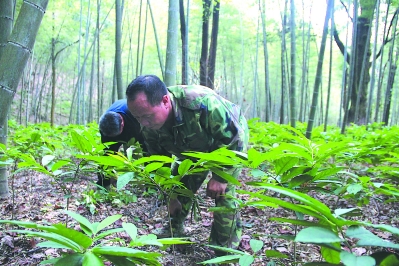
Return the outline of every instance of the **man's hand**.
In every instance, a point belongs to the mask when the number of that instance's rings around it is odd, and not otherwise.
[[[213,178],[211,178],[208,183],[206,193],[207,191],[207,196],[208,196],[214,199],[218,199],[220,196],[224,195],[226,191],[227,183],[222,183],[217,181]]]

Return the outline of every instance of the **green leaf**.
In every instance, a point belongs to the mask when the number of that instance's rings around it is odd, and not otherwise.
[[[359,191],[363,190],[363,186],[360,184],[350,184],[347,188],[347,192],[354,195],[358,193]]]
[[[271,258],[279,258],[281,259],[288,258],[288,256],[278,251],[274,250],[266,250],[265,253],[266,257]]]
[[[193,163],[190,159],[187,159],[183,160],[183,162],[181,162],[178,168],[178,174],[182,176],[186,174],[189,170],[191,167]]]
[[[373,258],[369,256],[365,256],[357,257],[353,254],[345,251],[342,251],[340,254],[341,261],[346,265],[349,266],[375,266],[376,263],[374,258]]]
[[[248,254],[244,255],[239,258],[239,265],[242,266],[247,266],[251,265],[254,261],[254,257]]]
[[[52,165],[51,167],[51,171],[55,172],[56,171],[60,168],[70,163],[70,161],[69,160],[65,160],[61,159],[62,160],[59,160]]]
[[[74,130],[70,132],[72,140],[72,142],[76,148],[83,153],[88,153],[91,149],[92,146],[91,145],[87,140],[87,139],[80,134],[75,130]]]
[[[69,254],[62,258],[57,261],[54,265],[55,266],[82,266],[82,263],[84,255],[79,253],[72,253],[74,254]]]
[[[346,215],[355,216],[360,216],[361,214],[361,210],[357,208],[350,208],[346,209],[338,209],[334,210],[334,214],[337,216],[342,216]],[[360,215],[359,213],[360,211]]]
[[[134,166],[143,165],[148,162],[152,162],[157,161],[165,163],[171,163],[174,161],[171,157],[160,155],[153,155],[149,156],[143,157],[139,159],[134,161],[132,165]]]
[[[133,241],[134,240],[137,238],[137,231],[138,231],[136,226],[135,225],[131,223],[126,223],[124,222],[123,221],[122,226],[129,235]]]
[[[122,228],[114,228],[116,229],[111,229],[103,232],[99,234],[93,238],[93,241],[96,241],[101,239],[109,235],[120,232],[122,232],[125,230]]]
[[[154,162],[147,164],[145,167],[145,171],[146,173],[150,173],[157,170],[158,169],[160,168],[165,164],[161,162]]]
[[[327,247],[326,246],[322,246],[321,249],[321,253],[322,257],[326,260],[326,262],[334,264],[339,264],[340,262],[340,251],[335,250]],[[338,243],[330,243],[336,247],[334,248],[340,249],[340,244]]]
[[[194,243],[190,241],[185,238],[162,238],[157,240],[158,242],[164,245],[181,244],[190,244]]]
[[[41,242],[36,245],[39,247],[49,248],[60,249],[71,249],[71,248],[62,244],[52,241],[43,241],[45,242]]]
[[[327,243],[342,242],[343,240],[337,236],[337,234],[330,230],[322,227],[307,227],[309,228],[302,229],[297,235],[295,239],[296,242],[313,243]]]
[[[90,251],[89,251],[84,254],[84,256],[82,266],[103,266],[104,264],[101,258],[94,254]]]
[[[94,247],[92,250],[93,253],[98,254],[104,255],[123,256],[128,257],[147,258],[153,258],[161,256],[161,254],[153,252],[148,252],[135,249],[127,248],[129,247],[108,246],[104,246],[100,247]]]
[[[220,169],[212,167],[210,170],[217,175],[221,177],[228,182],[232,184],[237,186],[241,186],[240,182],[233,176],[220,170]]]
[[[137,264],[124,257],[115,256],[107,255],[102,255],[102,257],[103,257],[114,264],[116,266],[137,266]]]
[[[212,264],[212,263],[216,264],[226,262],[239,260],[239,258],[243,255],[224,255],[226,256],[222,256],[218,257],[208,260],[198,263],[201,264]],[[244,255],[246,255],[245,253]]]
[[[53,155],[45,155],[42,159],[42,165],[45,166],[46,166],[54,160],[55,156]]]
[[[359,246],[364,246],[383,247],[390,248],[399,249],[399,244],[395,244],[391,242],[384,240],[377,236],[372,233],[363,227],[357,226],[351,226],[347,229],[346,234],[347,236],[359,239],[359,240],[356,245]]]
[[[288,171],[289,170],[298,163],[299,159],[294,157],[290,157],[286,156],[288,157],[283,157],[278,159],[273,162],[274,164],[274,169],[277,175],[281,175]]]
[[[269,157],[268,153],[262,153],[253,148],[252,148],[248,150],[248,161],[252,163],[251,164],[250,166],[253,168],[257,168],[263,162],[270,159],[270,155]]]
[[[15,232],[28,235],[44,238],[44,239],[52,241],[68,247],[73,250],[79,253],[82,249],[80,245],[72,240],[62,236],[54,233],[38,232],[31,231],[27,230],[10,230],[11,232]]]
[[[36,223],[32,222],[24,221],[8,220],[0,220],[0,223],[4,223],[13,224],[23,227],[28,228],[37,228],[38,225]]]
[[[92,233],[96,234],[103,229],[108,226],[112,224],[122,217],[122,215],[116,214],[118,215],[113,215],[108,217],[103,220],[98,224],[97,228],[93,228],[94,230],[94,232]]]
[[[82,228],[82,225],[88,229],[90,233],[90,235],[89,235],[90,237],[92,233],[93,234],[94,229],[93,231],[92,225],[89,220],[77,213],[67,210],[63,211],[68,215],[70,216],[80,223],[80,224]]]
[[[87,160],[96,162],[101,165],[106,166],[111,166],[120,168],[125,166],[125,163],[124,158],[118,155],[114,155],[110,154],[105,156],[82,155],[77,154],[77,155],[74,156],[77,158],[85,159]]]
[[[130,181],[134,179],[135,175],[135,173],[133,172],[128,172],[123,174],[117,178],[117,189],[118,191],[125,187]]]
[[[250,242],[250,246],[253,252],[255,253],[262,249],[262,248],[264,244],[262,241],[254,239],[251,239]]]
[[[52,226],[38,226],[38,229],[41,230],[57,234],[69,239],[75,242],[84,248],[87,248],[92,245],[92,239],[84,234],[78,231],[68,228],[63,224],[55,224]]]
[[[331,214],[331,210],[323,203],[303,193],[298,192],[290,189],[277,186],[272,184],[257,182],[249,182],[246,184],[255,186],[260,187],[280,193],[286,196],[290,197],[299,201],[318,211],[332,222],[336,222],[338,220]]]
[[[277,217],[273,217],[269,219],[272,220],[276,221],[289,223],[291,224],[304,226],[308,227],[313,226],[329,228],[329,226],[321,224],[321,223],[316,222],[312,222],[304,220],[294,219],[290,219]]]

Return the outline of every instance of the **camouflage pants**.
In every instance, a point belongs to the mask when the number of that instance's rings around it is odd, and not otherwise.
[[[242,230],[240,216],[238,211],[232,210],[236,207],[236,203],[233,199],[235,198],[235,186],[231,184],[228,184],[226,190],[226,196],[220,197],[215,202],[216,207],[224,207],[233,211],[229,212],[214,212],[213,216],[214,218],[212,225],[209,243],[213,245],[237,249],[241,238]],[[209,172],[207,171],[201,173],[185,176],[180,180],[186,187],[194,193],[199,189],[206,178]],[[178,195],[177,198],[182,205],[182,211],[176,214],[172,218],[172,224],[182,224],[188,215],[192,205],[192,200],[191,198]],[[233,174],[232,175],[237,178],[242,169],[234,169]],[[224,254],[220,252],[217,252],[218,257]]]

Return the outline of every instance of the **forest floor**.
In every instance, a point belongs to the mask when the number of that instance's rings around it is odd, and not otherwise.
[[[0,201],[0,219],[11,219],[27,221],[32,221],[43,224],[48,223],[65,223],[66,216],[63,212],[66,208],[66,200],[60,187],[52,182],[50,178],[34,172],[18,174],[10,182],[10,189],[13,188],[14,200],[11,198]],[[302,265],[306,262],[320,260],[320,248],[314,245],[297,244],[295,254],[293,242],[281,239],[270,237],[270,235],[295,235],[295,229],[290,225],[285,225],[268,219],[274,217],[295,218],[293,213],[283,209],[246,207],[241,212],[243,227],[243,236],[239,248],[250,253],[249,239],[253,238],[264,241],[263,251],[257,254],[264,254],[265,250],[275,250],[287,255],[287,258],[276,260],[277,265],[295,265]],[[91,213],[86,205],[82,204],[84,192],[96,188],[90,181],[95,181],[96,177],[86,177],[81,179],[73,185],[69,206],[69,210],[74,211],[88,218],[91,222],[100,221],[111,215],[118,214],[124,215],[114,225],[120,227],[122,221],[134,223],[137,227],[139,234],[148,234],[155,228],[160,227],[166,216],[166,206],[157,207],[156,196],[136,189],[132,191],[137,197],[137,201],[126,204],[117,204],[117,201],[97,204],[95,215]],[[200,206],[201,212],[199,221],[186,220],[186,228],[190,238],[194,243],[181,250],[169,248],[164,251],[160,251],[163,255],[161,261],[162,265],[172,265],[185,266],[196,265],[203,261],[213,258],[213,252],[207,245],[212,219],[212,213],[208,212],[208,208],[214,205],[213,200],[205,196],[205,189],[204,184],[198,193],[204,200]],[[40,239],[22,236],[9,232],[10,225],[0,224],[0,265],[37,265],[42,261],[51,257],[59,257],[59,250],[37,247]],[[395,225],[392,220],[393,217],[399,217],[397,208],[392,205],[379,203],[373,199],[370,204],[362,209],[363,215],[358,218],[375,223]],[[351,203],[333,196],[317,195],[315,196],[326,204],[332,209],[356,207]],[[252,265],[267,265],[270,259],[264,256],[256,259]],[[359,247],[351,251],[359,255],[365,254],[368,250]],[[242,189],[249,190],[245,183],[247,179],[244,173],[241,177]],[[379,232],[378,236],[385,239],[392,238],[391,234]],[[69,219],[69,227],[76,228],[75,220]],[[128,235],[120,233],[119,237],[129,242]],[[238,195],[241,200],[246,200],[248,196]]]

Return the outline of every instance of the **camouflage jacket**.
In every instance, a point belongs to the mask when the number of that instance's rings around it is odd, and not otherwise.
[[[143,128],[143,133],[149,154],[174,155],[184,160],[184,156],[180,153],[192,151],[209,152],[222,147],[226,147],[231,150],[242,151],[246,151],[248,143],[249,134],[246,119],[241,113],[241,109],[236,105],[225,99],[217,94],[209,88],[197,85],[190,86],[178,86],[168,87],[169,92],[175,117],[175,124],[171,131],[166,129],[154,130]]]

